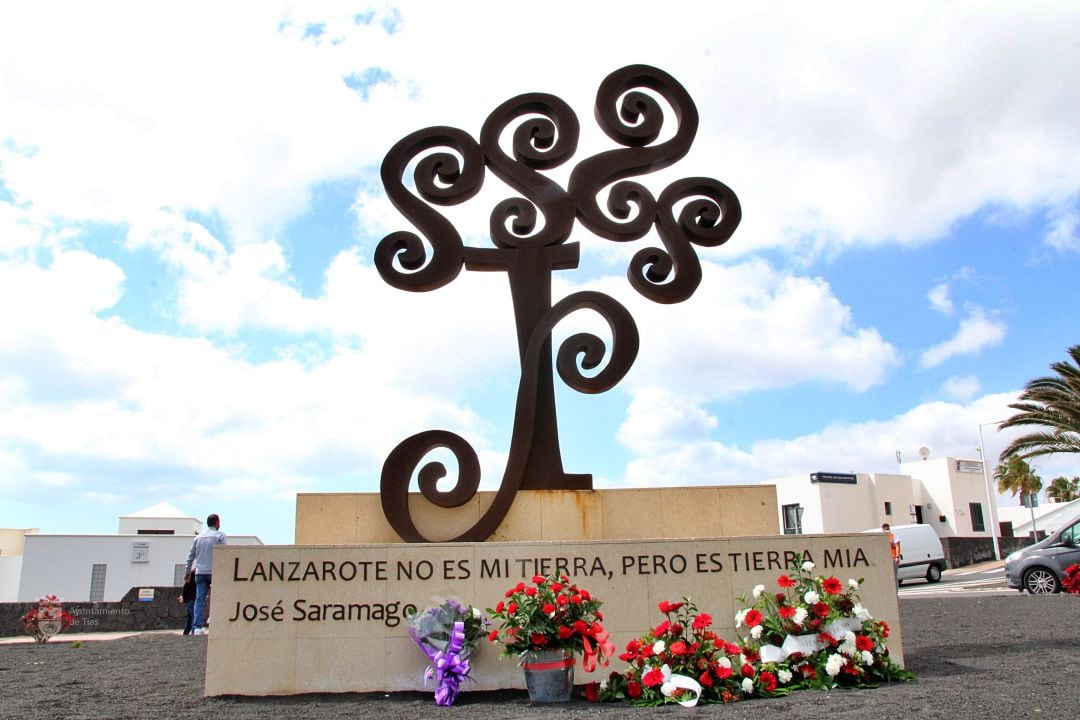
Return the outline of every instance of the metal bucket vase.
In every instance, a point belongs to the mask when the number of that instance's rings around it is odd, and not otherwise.
[[[566,702],[570,700],[573,687],[575,658],[570,651],[562,650],[542,650],[523,653],[521,666],[524,672],[526,684],[531,703],[545,703]]]
[[[62,628],[62,624],[60,620],[48,619],[43,619],[38,621],[36,629],[33,635],[36,643],[46,643],[54,635],[58,633]]]

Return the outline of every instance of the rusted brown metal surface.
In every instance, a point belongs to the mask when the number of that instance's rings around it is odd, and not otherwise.
[[[599,86],[594,115],[602,131],[619,146],[581,160],[573,169],[565,189],[543,172],[563,165],[577,150],[580,126],[572,109],[557,96],[530,92],[508,100],[491,113],[481,127],[479,141],[460,129],[440,126],[423,129],[404,137],[386,154],[380,173],[390,201],[418,230],[393,232],[378,243],[374,264],[387,284],[408,291],[433,291],[454,280],[461,270],[504,272],[508,278],[515,316],[521,370],[508,463],[494,501],[473,527],[452,541],[483,541],[500,525],[519,489],[591,489],[592,475],[567,473],[563,468],[557,426],[553,369],[570,388],[585,393],[602,393],[614,387],[633,365],[639,346],[638,330],[629,312],[612,297],[593,291],[576,292],[552,305],[551,274],[578,267],[580,245],[567,242],[576,220],[598,236],[616,242],[639,241],[654,229],[663,247],[644,247],[632,257],[627,272],[629,282],[643,296],[658,303],[677,303],[691,297],[701,280],[701,266],[694,246],[713,247],[728,241],[739,223],[742,213],[735,192],[716,179],[696,177],[673,181],[656,197],[634,178],[672,165],[688,153],[698,126],[698,112],[688,92],[666,72],[644,65],[632,65],[611,73]],[[412,543],[428,541],[409,513],[408,491],[415,473],[423,498],[442,507],[459,507],[475,495],[480,483],[480,465],[474,449],[460,436],[445,430],[427,430],[405,439],[390,453],[382,469],[381,500],[387,519],[401,538]],[[497,202],[490,215],[491,248],[465,246],[458,231],[436,207],[461,204],[478,194],[488,170],[520,195]],[[589,309],[605,319],[611,332],[611,348],[597,335],[579,332],[563,341],[553,364],[551,331],[567,314]],[[436,483],[447,474],[444,464],[423,460],[438,447],[448,449],[459,463],[456,481],[449,491],[439,491]],[[414,161],[415,194],[405,184],[405,173]],[[499,144],[509,131],[510,154]]]

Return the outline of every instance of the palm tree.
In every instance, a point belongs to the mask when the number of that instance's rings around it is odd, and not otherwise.
[[[1025,459],[1036,456],[1058,453],[1080,453],[1080,345],[1075,345],[1067,350],[1072,362],[1066,361],[1052,363],[1050,367],[1057,375],[1037,378],[1028,382],[1019,397],[1019,402],[1009,405],[1018,412],[1000,425],[999,430],[1007,427],[1036,426],[1044,429],[1018,437],[1002,451],[1000,458],[1003,462],[1008,456],[1015,455]]]
[[[1042,481],[1026,461],[1018,455],[1011,455],[998,465],[994,472],[999,492],[1010,492],[1015,497],[1019,492],[1022,504],[1027,504],[1031,512],[1033,537],[1038,538],[1034,510],[1037,494],[1042,488]],[[1025,495],[1029,498],[1029,502],[1024,502]]]
[[[1069,480],[1065,476],[1060,476],[1053,479],[1047,488],[1047,496],[1058,502],[1069,502],[1080,497],[1080,477],[1075,476]]]
[[[1043,485],[1041,479],[1024,459],[1017,455],[1012,455],[999,464],[993,473],[997,483],[999,492],[1009,492],[1015,497],[1018,493],[1022,496],[1027,495],[1036,495],[1041,490]]]

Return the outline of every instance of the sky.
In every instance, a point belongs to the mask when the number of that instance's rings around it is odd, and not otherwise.
[[[997,429],[1023,386],[1080,341],[1080,40],[1080,5],[1071,2],[835,3],[432,3],[428,2],[66,3],[42,1],[0,8],[0,527],[37,527],[44,532],[115,533],[118,517],[164,500],[197,517],[220,512],[226,532],[291,543],[297,492],[376,492],[384,458],[404,438],[428,429],[452,429],[477,449],[486,489],[498,487],[505,466],[519,374],[512,307],[504,274],[467,272],[431,293],[397,291],[374,270],[373,251],[384,235],[414,228],[388,201],[378,173],[384,155],[402,136],[440,124],[477,136],[489,112],[517,94],[546,91],[568,102],[582,124],[579,152],[550,175],[562,184],[577,161],[614,146],[592,117],[597,87],[610,72],[636,62],[660,67],[683,85],[697,104],[701,127],[687,156],[663,172],[636,178],[656,193],[677,177],[717,178],[737,192],[744,219],[726,245],[697,248],[704,275],[696,294],[682,304],[656,305],[635,292],[625,278],[629,257],[658,238],[613,244],[575,226],[581,266],[554,273],[555,300],[582,289],[601,290],[630,309],[640,332],[640,354],[626,378],[604,395],[582,395],[556,382],[562,456],[567,472],[592,473],[596,487],[738,484],[815,471],[895,472],[928,447],[931,457],[996,458],[1012,436]],[[487,246],[490,208],[514,192],[489,173],[478,197],[447,212],[469,246]],[[1080,474],[1078,458],[1058,455],[1034,461],[1043,480]],[[556,340],[591,321],[569,318]]]

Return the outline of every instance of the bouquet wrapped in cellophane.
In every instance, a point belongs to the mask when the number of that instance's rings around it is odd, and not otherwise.
[[[424,673],[425,683],[430,680],[436,681],[435,698],[436,704],[443,706],[453,706],[463,680],[470,677],[470,659],[477,646],[477,641],[486,631],[489,621],[479,609],[464,604],[455,599],[449,599],[439,604],[428,607],[409,618],[408,633],[427,656],[430,663]]]

